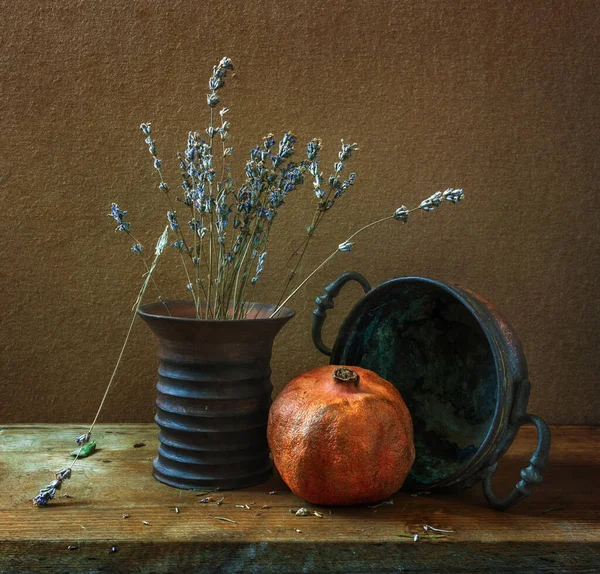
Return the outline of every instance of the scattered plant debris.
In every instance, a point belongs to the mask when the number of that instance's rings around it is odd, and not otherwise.
[[[178,507],[174,507],[174,510],[177,515],[180,511]]]
[[[214,500],[213,498],[209,496],[204,498],[197,502],[202,503],[208,503],[213,501]]]
[[[278,491],[274,490],[267,493],[267,494],[271,495],[275,495],[278,493],[276,492]]]
[[[377,508],[384,505],[392,505],[394,504],[393,500],[385,500],[387,501],[383,501],[374,505],[368,505],[367,504],[368,508]]]
[[[429,525],[424,525],[423,528],[426,531],[431,530],[436,532],[445,533],[454,533],[454,531],[452,530],[448,530],[440,529],[433,527]]]
[[[552,512],[562,510],[566,509],[565,508],[564,506],[558,506],[556,507],[552,507],[545,509],[542,513],[542,514],[546,514]]]
[[[138,442],[133,445],[133,448],[140,448],[145,446],[147,445],[143,442]]]
[[[238,508],[243,508],[249,510],[252,508],[249,505],[245,504],[236,504],[235,507]]]
[[[398,537],[411,538],[415,542],[420,539],[433,539],[444,538],[447,536],[443,534],[436,534],[424,535],[404,533],[397,534]]]
[[[296,510],[297,509],[290,509],[289,511],[290,513],[295,515],[296,516],[309,516],[313,515],[322,518],[323,514],[320,512],[312,510],[310,510],[304,507],[301,508]]]
[[[266,505],[264,505],[260,508],[265,509],[271,508],[269,506],[265,504]]]
[[[121,516],[123,517],[121,518],[126,519],[130,517],[130,514],[128,513],[126,513]]]
[[[225,521],[230,523],[237,524],[237,522],[228,518],[224,517],[214,517],[215,520]]]
[[[77,550],[80,548],[76,545],[69,545],[67,548],[68,550],[73,551]]]
[[[142,524],[148,526],[150,526],[150,523],[147,521],[142,521]]]
[[[118,551],[118,547],[114,545],[110,547],[110,552],[112,553],[116,553]]]
[[[216,501],[216,503],[218,506],[222,505],[225,497],[224,497],[220,498],[220,499]]]

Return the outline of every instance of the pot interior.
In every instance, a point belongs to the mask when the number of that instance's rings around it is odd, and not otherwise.
[[[493,422],[499,395],[498,373],[488,338],[467,305],[454,295],[436,283],[421,279],[399,279],[384,283],[364,296],[344,322],[331,359],[339,364],[360,366],[374,371],[397,387],[411,412],[415,434],[416,461],[405,484],[408,488],[425,488],[444,482],[452,482],[470,464],[484,441]]]

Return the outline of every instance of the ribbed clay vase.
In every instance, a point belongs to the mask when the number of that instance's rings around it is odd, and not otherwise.
[[[157,411],[155,419],[160,429],[158,455],[153,464],[153,476],[161,482],[182,489],[218,488],[222,489],[241,488],[264,482],[270,475],[272,467],[266,437],[266,430],[272,390],[270,361],[274,339],[286,322],[294,316],[294,311],[283,308],[274,319],[269,317],[276,307],[264,305],[256,318],[231,321],[197,319],[193,303],[186,301],[168,301],[170,316],[161,302],[140,307],[138,312],[157,337],[159,357]]]

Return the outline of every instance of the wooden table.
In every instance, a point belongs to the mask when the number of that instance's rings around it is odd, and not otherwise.
[[[157,446],[157,428],[151,424],[138,425],[100,425],[94,434],[100,450],[76,466],[74,474],[48,508],[33,508],[30,498],[53,478],[53,472],[64,467],[75,436],[85,429],[69,425],[13,425],[0,428],[0,572],[42,571],[53,572],[244,572],[476,572],[557,571],[600,572],[600,458],[598,454],[599,427],[552,427],[553,443],[544,482],[530,497],[504,514],[488,509],[479,485],[467,491],[414,496],[401,492],[392,497],[394,502],[376,507],[316,508],[293,496],[277,476],[259,487],[208,494],[176,490],[154,481],[150,468]],[[515,482],[535,442],[534,429],[524,428],[510,451],[502,458],[494,487],[500,492],[508,490]],[[398,536],[423,532],[424,524],[454,531],[443,538],[429,539]],[[318,510],[323,516],[294,516],[289,510],[304,507]]]

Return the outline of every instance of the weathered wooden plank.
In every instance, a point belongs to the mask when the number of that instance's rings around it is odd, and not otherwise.
[[[469,491],[441,493],[414,497],[400,491],[393,498],[394,504],[377,507],[319,508],[308,505],[289,492],[278,476],[258,487],[209,495],[215,499],[205,504],[194,492],[176,490],[156,482],[150,474],[157,443],[157,430],[153,425],[101,425],[95,434],[99,451],[83,461],[62,490],[70,498],[60,498],[47,508],[34,508],[29,501],[39,488],[51,480],[54,471],[65,466],[78,426],[16,425],[0,428],[0,571],[121,571],[166,572],[185,567],[190,559],[207,571],[242,572],[343,571],[347,572],[408,571],[516,571],[520,569],[590,571],[600,570],[600,459],[597,448],[600,429],[593,427],[554,427],[552,452],[544,483],[529,498],[506,514],[489,510],[478,485]],[[536,443],[534,430],[525,428],[501,463],[494,485],[498,491],[510,489]],[[412,541],[397,534],[422,533],[424,524],[455,531],[441,539]],[[304,506],[318,509],[324,516],[295,517],[288,511]],[[229,518],[236,523],[215,520],[216,516]],[[225,498],[218,506],[214,500]],[[114,544],[118,552],[109,552]]]

